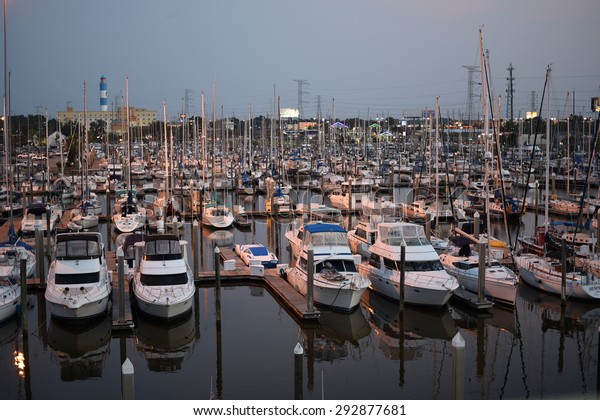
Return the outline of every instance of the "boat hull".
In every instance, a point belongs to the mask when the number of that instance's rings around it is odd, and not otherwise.
[[[170,320],[185,316],[193,308],[193,299],[194,293],[193,286],[186,289],[181,289],[181,294],[177,295],[171,288],[165,287],[160,290],[156,288],[152,291],[147,290],[137,282],[133,282],[132,292],[134,295],[137,308],[145,314],[152,317]],[[160,295],[160,299],[155,298]]]
[[[404,302],[412,305],[440,307],[446,305],[457,288],[458,284],[455,279],[451,278],[447,281],[443,282],[428,282],[427,287],[420,285],[418,275],[408,271],[405,275]],[[391,299],[398,301],[400,300],[400,273],[395,271],[390,273],[370,266],[366,263],[359,264],[359,272],[371,281],[371,289]]]
[[[0,287],[0,323],[10,318],[15,315],[17,311],[17,307],[20,300],[21,292],[20,286],[16,285],[10,286],[4,286]]]
[[[519,273],[524,282],[530,286],[551,294],[562,296],[562,275],[560,271],[547,270],[537,266],[540,260],[538,257],[532,259],[521,256],[515,258]],[[587,281],[586,277],[571,272],[566,274],[566,285],[565,290],[567,298],[571,298],[596,301],[600,300],[600,281],[594,276],[590,275],[591,280]]]
[[[335,310],[343,312],[351,312],[355,310],[360,303],[361,298],[368,286],[367,282],[357,287],[327,287],[318,280],[314,282],[313,295],[314,303],[329,307]],[[287,271],[287,280],[298,292],[307,297],[308,289],[308,285],[306,273],[295,267],[293,267]]]
[[[52,301],[47,298],[51,314],[54,317],[62,319],[77,320],[82,320],[89,319],[103,315],[105,315],[108,311],[110,296],[106,294],[106,296],[96,299],[83,305],[72,304],[66,301],[62,302],[58,301]]]

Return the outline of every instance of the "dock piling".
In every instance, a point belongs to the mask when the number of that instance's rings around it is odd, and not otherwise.
[[[21,310],[22,328],[23,334],[27,334],[28,332],[27,302],[27,259],[26,255],[22,255],[20,261],[20,273],[21,295]]]
[[[301,344],[298,342],[294,348],[294,400],[303,400],[303,358],[304,350]]]
[[[119,322],[123,323],[125,319],[125,285],[124,287],[125,278],[124,253],[122,248],[118,248],[117,253],[118,270],[119,294]]]
[[[45,254],[44,246],[44,242],[43,233],[41,230],[39,225],[35,225],[35,245],[36,265],[37,275],[39,279],[41,287],[45,287],[45,267],[44,252]]]
[[[220,267],[220,250],[218,246],[215,246],[214,251],[214,264],[216,284],[215,296],[216,302],[216,313],[217,321],[220,322],[221,312],[220,307],[221,309],[221,290]]]
[[[453,355],[454,355],[453,360],[453,399],[458,400],[463,400],[464,398],[465,365],[465,342],[459,331],[452,339]]]
[[[122,379],[122,396],[124,400],[135,400],[134,375],[134,367],[129,358],[127,358],[123,364],[121,369]]]
[[[307,311],[312,312],[314,311],[314,300],[313,296],[314,290],[314,249],[311,243],[308,245],[307,266]]]

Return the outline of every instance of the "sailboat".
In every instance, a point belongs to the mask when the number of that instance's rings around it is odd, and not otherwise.
[[[137,201],[134,197],[131,181],[130,165],[128,163],[125,171],[127,192],[125,201],[120,202],[117,208],[116,204],[116,211],[112,218],[113,223],[116,230],[122,233],[134,232],[145,227],[147,218],[145,209],[137,204]],[[127,162],[129,161],[130,152],[129,147],[130,143],[129,118],[128,91],[128,77],[126,80],[126,92],[127,98],[126,102],[127,126],[127,140],[125,143],[125,157]]]
[[[208,191],[203,198],[203,209],[201,218],[202,224],[208,227],[220,229],[225,229],[231,227],[233,224],[235,219],[232,210],[229,206],[225,205],[220,202],[214,189],[214,177],[211,177],[212,182],[211,183],[212,188]],[[207,159],[206,156],[206,130],[204,114],[204,96],[202,93],[202,125],[203,155],[204,167],[206,168]],[[214,133],[213,144],[213,156],[214,158],[216,143],[216,133]],[[214,91],[214,83],[213,86],[213,122],[214,120],[214,108],[215,104]]]
[[[99,222],[99,218],[96,212],[87,212],[98,205],[90,200],[90,188],[88,183],[89,165],[90,152],[88,146],[87,123],[86,92],[86,86],[84,81],[84,144],[82,145],[83,173],[81,177],[81,183],[82,196],[80,205],[78,211],[72,213],[71,222],[79,226],[84,230],[98,226]]]

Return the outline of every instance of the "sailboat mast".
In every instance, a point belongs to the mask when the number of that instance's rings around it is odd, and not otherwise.
[[[206,156],[206,134],[205,111],[205,100],[204,93],[202,90],[201,95],[201,146],[202,152],[201,150],[202,156],[202,189],[204,189],[206,178],[206,167],[207,163]]]
[[[164,222],[166,223],[166,207],[168,203],[169,199],[169,187],[168,164],[167,129],[166,99],[163,99],[163,110],[164,128],[163,126],[164,132],[164,156],[165,178],[165,198],[164,205],[165,209],[163,211]]]
[[[45,125],[46,147],[46,164],[47,168],[46,183],[45,187],[47,192],[47,199],[49,202],[50,194],[50,172],[49,149],[49,144],[48,111],[46,106],[45,108]],[[9,198],[10,196],[10,191],[9,193]]]
[[[83,113],[84,121],[83,126],[84,124],[84,140],[82,157],[83,159],[83,173],[81,177],[82,179],[82,201],[86,196],[86,190],[88,185],[87,172],[87,160],[88,158],[87,153],[88,145],[87,128],[87,124],[86,87],[86,83],[84,80],[83,91],[84,89]]]
[[[546,110],[547,114],[546,129],[546,164],[545,187],[545,214],[544,232],[548,234],[549,214],[549,208],[548,201],[550,197],[549,192],[550,168],[550,102],[550,95],[548,95],[546,99]],[[548,91],[550,91],[550,79],[551,69],[549,66],[548,68],[546,76],[548,84]]]
[[[131,186],[130,159],[131,154],[130,149],[130,113],[129,109],[128,86],[128,77],[126,77],[126,122],[127,126],[126,131],[126,154],[125,158],[126,166],[126,181],[128,189],[132,190]]]
[[[434,162],[436,170],[435,193],[435,210],[436,222],[439,216],[439,179],[438,151],[439,139],[439,97],[436,97],[435,122],[436,125],[435,130],[435,162]],[[436,227],[439,225],[436,223]]]

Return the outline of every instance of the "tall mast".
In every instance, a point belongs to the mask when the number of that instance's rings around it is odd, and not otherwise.
[[[167,122],[166,105],[166,101],[167,100],[163,99],[163,108],[164,128],[163,126],[164,132],[164,156],[165,178],[165,197],[164,204],[165,208],[163,211],[164,222],[166,223],[166,207],[168,203],[169,199],[169,178],[168,173],[169,175],[168,154],[168,149]]]
[[[125,149],[126,157],[125,155],[126,161],[126,181],[128,189],[131,190],[131,188],[130,159],[131,154],[130,149],[130,114],[129,110],[128,89],[128,77],[126,77],[126,122],[127,126],[126,133],[126,145]]]
[[[550,104],[549,106],[550,101],[549,94],[546,99],[546,109],[547,113],[546,130],[546,166],[545,189],[545,215],[544,232],[547,233],[548,231],[549,215],[549,210],[548,201],[550,197],[549,192],[550,170]],[[551,69],[549,65],[546,74],[546,79],[548,83],[548,93],[550,90],[550,79]]]

